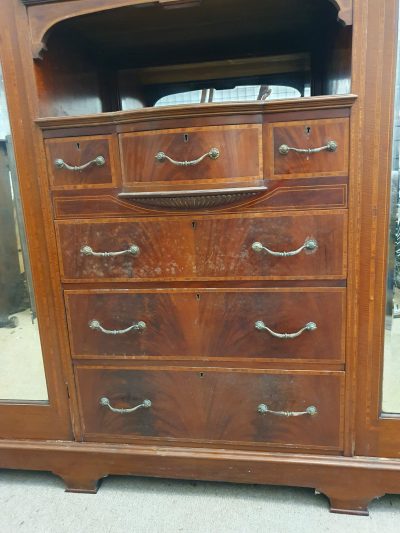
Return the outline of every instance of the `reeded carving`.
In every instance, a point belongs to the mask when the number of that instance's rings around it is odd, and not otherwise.
[[[245,200],[260,194],[260,191],[249,191],[245,192],[237,192],[218,194],[212,194],[180,196],[155,196],[139,197],[135,196],[129,197],[124,197],[124,199],[129,200],[134,203],[148,207],[180,209],[186,210],[193,209],[204,209],[217,207]]]

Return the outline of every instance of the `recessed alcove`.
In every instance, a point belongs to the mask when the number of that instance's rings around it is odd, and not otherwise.
[[[341,19],[337,1],[321,0],[200,0],[193,2],[156,2],[118,7],[101,8],[95,13],[72,12],[51,23],[42,36],[43,48],[34,62],[41,117],[92,114],[152,107],[166,101],[167,105],[174,104],[168,99],[171,95],[198,94],[201,102],[214,102],[216,92],[231,101],[243,99],[243,88],[251,88],[247,94],[254,94],[254,100],[267,100],[276,97],[287,97],[284,89],[280,93],[274,88],[283,86],[299,97],[350,93],[352,26],[347,26]],[[185,103],[177,98],[177,104]]]

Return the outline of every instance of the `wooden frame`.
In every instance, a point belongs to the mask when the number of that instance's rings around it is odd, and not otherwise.
[[[21,66],[26,60],[29,43],[26,29],[26,13],[23,5],[18,2],[7,2],[2,4],[1,10],[2,20],[8,21],[1,33],[0,40],[0,58],[3,70],[18,172],[20,189],[27,229],[27,238],[34,283],[36,302],[48,391],[49,401],[41,404],[30,402],[0,403],[0,414],[2,422],[2,438],[68,439],[72,437],[68,397],[67,378],[71,371],[67,361],[59,356],[67,349],[66,329],[63,323],[63,305],[57,285],[58,268],[54,234],[52,230],[51,213],[45,188],[40,188],[32,181],[32,168],[38,168],[45,175],[44,161],[40,159],[35,148],[41,142],[31,118],[36,115],[34,102],[29,96],[34,83],[32,71]],[[27,105],[20,106],[20,97],[25,101]],[[18,86],[18,96],[13,88]]]

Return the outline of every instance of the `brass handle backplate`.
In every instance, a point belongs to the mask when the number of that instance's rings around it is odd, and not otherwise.
[[[266,247],[260,242],[254,242],[252,245],[252,250],[257,253],[264,252],[270,255],[278,257],[291,257],[297,255],[303,251],[308,252],[314,252],[318,247],[318,242],[314,239],[308,238],[301,247],[295,250],[286,252],[287,251],[281,252],[274,251]]]
[[[130,254],[134,256],[138,255],[141,249],[136,245],[132,245],[126,250],[119,251],[115,252],[95,252],[89,245],[85,245],[80,249],[81,254],[88,256],[101,257],[117,257],[122,255],[126,255]]]
[[[327,144],[321,147],[316,148],[304,149],[299,148],[291,147],[286,144],[282,144],[279,148],[279,153],[282,155],[287,155],[291,151],[295,152],[309,155],[322,152],[324,151],[333,152],[337,150],[338,146],[336,142],[330,139]]]
[[[267,331],[271,335],[276,338],[283,339],[294,339],[300,336],[306,331],[314,331],[317,329],[317,325],[313,322],[309,322],[302,328],[298,331],[293,333],[278,333],[274,331],[265,325],[263,321],[257,321],[255,324],[255,328],[260,331]]]
[[[307,407],[305,411],[300,411],[296,412],[290,411],[275,411],[271,410],[266,404],[261,404],[257,407],[257,411],[261,414],[271,414],[276,416],[285,417],[295,417],[307,415],[314,416],[318,414],[318,410],[315,406],[311,406]]]
[[[161,163],[161,162],[168,161],[173,164],[177,166],[185,166],[183,167],[191,166],[195,166],[202,162],[205,158],[209,157],[210,159],[215,160],[220,156],[220,152],[218,148],[211,148],[209,152],[206,153],[198,158],[194,160],[188,161],[178,161],[173,159],[163,152],[158,152],[155,157],[157,161]]]
[[[146,323],[142,321],[137,322],[126,328],[121,330],[109,330],[103,327],[98,320],[94,319],[89,322],[90,329],[96,330],[108,335],[122,335],[128,333],[132,331],[142,331],[146,329]]]
[[[104,166],[106,161],[104,157],[102,156],[97,156],[96,158],[90,161],[85,164],[78,166],[74,166],[67,163],[62,159],[56,159],[54,162],[55,166],[59,169],[64,169],[72,171],[81,171],[93,165],[102,166]]]
[[[116,408],[111,406],[110,401],[107,397],[102,397],[99,402],[101,406],[108,408],[108,409],[114,413],[121,414],[127,414],[132,413],[137,410],[141,408],[149,408],[152,406],[152,402],[150,400],[146,399],[140,404],[134,407],[130,408]]]

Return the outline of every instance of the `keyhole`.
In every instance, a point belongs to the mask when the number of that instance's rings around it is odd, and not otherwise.
[[[196,296],[196,298],[199,302],[200,300],[200,294],[197,293]]]
[[[204,373],[202,372],[200,372],[199,375],[200,378],[203,378],[204,377]]]
[[[307,126],[305,129],[305,132],[307,136],[309,136],[311,132],[311,127]]]
[[[78,141],[76,144],[77,149],[80,150],[80,144]]]
[[[192,228],[195,229],[196,229],[196,225],[197,225],[196,221],[192,221]]]
[[[189,141],[189,136],[186,132],[183,136],[185,144],[186,143]]]

